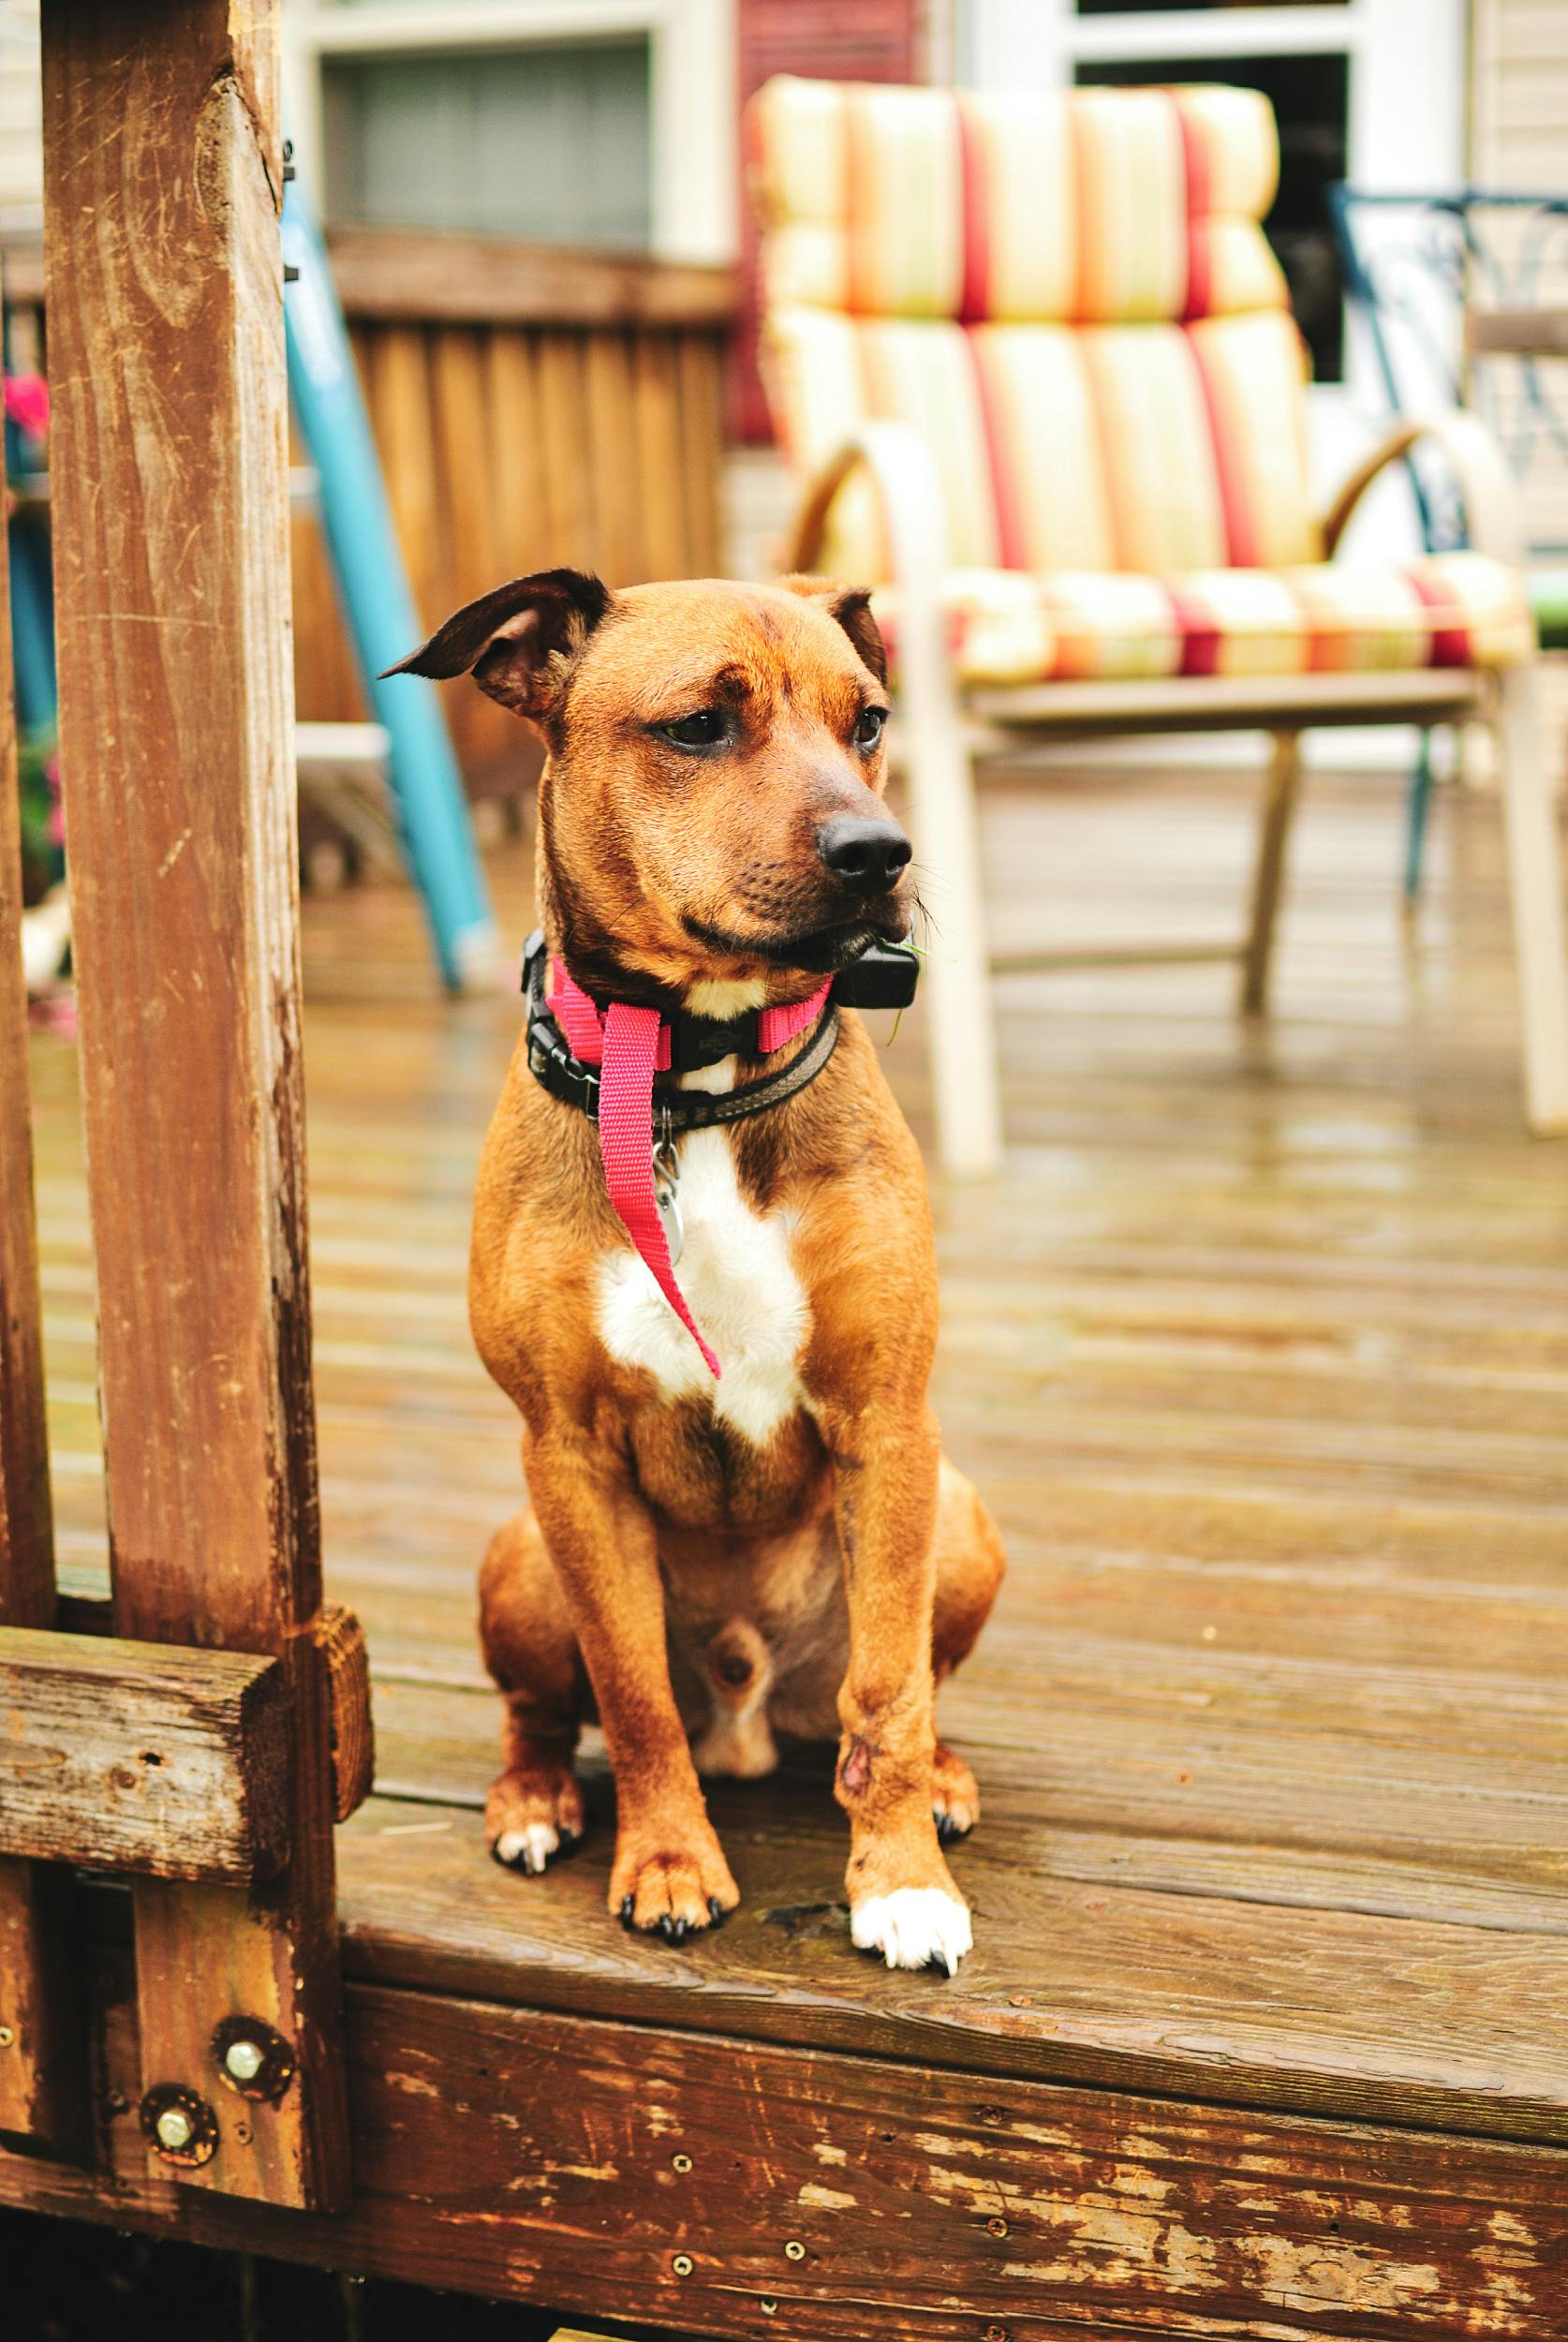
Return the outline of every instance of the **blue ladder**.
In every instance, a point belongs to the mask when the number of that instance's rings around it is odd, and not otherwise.
[[[288,382],[296,418],[315,466],[327,547],[367,700],[389,737],[391,779],[404,845],[426,912],[443,980],[452,990],[488,982],[496,965],[496,934],[458,769],[436,689],[428,681],[404,676],[392,686],[379,681],[380,671],[405,657],[423,638],[389,511],[382,476],[337,296],[315,215],[296,177],[286,187],[282,223],[283,257],[291,275],[285,298]]]

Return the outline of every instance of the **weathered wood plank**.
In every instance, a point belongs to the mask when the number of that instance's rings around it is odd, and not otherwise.
[[[737,275],[728,268],[531,244],[513,238],[339,226],[328,239],[333,273],[345,308],[354,318],[507,325],[597,325],[703,326],[721,334],[732,320],[738,297]]]
[[[12,671],[8,565],[0,558],[0,1627],[48,1628],[53,1624],[56,1598],[35,1208],[26,1006],[21,951],[22,888],[16,722]],[[0,1858],[0,2129],[59,2146],[75,2139],[82,2113],[79,2003],[67,1950],[68,1884],[22,1860]],[[0,443],[0,510],[6,506],[4,446]]]
[[[280,1662],[229,1653],[0,1627],[0,1845],[7,1855],[163,1877],[247,1885],[276,1876],[290,1853],[291,1765],[285,1682]]]
[[[648,574],[657,578],[688,575],[697,571],[686,535],[682,430],[673,341],[670,335],[643,335],[634,347],[633,396],[636,451]]]
[[[1568,1935],[1568,1861],[1562,1854],[1564,1795],[1561,1772],[1524,1756],[1491,1763],[1478,1754],[1468,1778],[1462,1755],[1447,1750],[1442,1763],[1422,1743],[1379,1747],[1297,1733],[1278,1738],[1266,1724],[1227,1730],[1188,1708],[1179,1727],[1141,1698],[1118,1711],[1109,1683],[1087,1710],[1061,1707],[1050,1686],[1043,1687],[1035,1736],[1007,1744],[961,1728],[985,1707],[977,1695],[961,1712],[950,1696],[941,1702],[941,1729],[977,1767],[987,1818],[964,1857],[988,1891],[994,1868],[1001,1892],[1027,1874],[1145,1886],[1177,1894],[1225,1891],[1247,1903],[1343,1909],[1559,1937]],[[479,1808],[496,1763],[497,1711],[495,1696],[410,1676],[377,1682],[382,1793],[416,1803]],[[732,1826],[778,1843],[805,1831],[831,1870],[834,1816],[822,1803],[825,1754],[800,1750],[773,1787],[718,1793]],[[1376,1794],[1355,1794],[1372,1778]]]
[[[146,2173],[132,2112],[107,2114],[102,2178],[58,2170],[38,2176],[0,2157],[0,2197],[217,2243],[548,2305],[565,2313],[720,2335],[802,2335],[860,2342],[868,2333],[966,2342],[998,2330],[1015,2342],[1176,2333],[1211,2342],[1303,2342],[1310,2335],[1379,2342],[1481,2335],[1559,2342],[1568,2263],[1568,2157],[1551,2149],[1224,2110],[1004,2078],[981,2081],[921,2064],[864,2060],[357,1987],[348,1993],[350,2075],[360,2161],[356,2207],[341,2220],[274,2214],[213,2196],[193,2200]],[[135,2068],[128,2004],[108,2009],[102,2054],[109,2086]]]
[[[1102,1876],[1078,1877],[1045,1801],[1005,1782],[996,1797],[983,1763],[981,1830],[954,1854],[955,1875],[976,1915],[977,1952],[945,1991],[882,1970],[851,1949],[837,1872],[843,1852],[827,1772],[760,1785],[712,1784],[709,1804],[744,1900],[720,1936],[685,1952],[626,1936],[603,1919],[613,1811],[604,1771],[588,1771],[590,1834],[575,1860],[533,1882],[482,1863],[476,1815],[413,1801],[373,1800],[344,1835],[340,1854],[345,1971],[361,1979],[588,2014],[619,2016],[915,2061],[1369,2121],[1389,2112],[1428,2127],[1568,2142],[1568,2057],[1542,2012],[1568,1999],[1568,1935],[1533,1930],[1527,1900],[1513,1928],[1483,1923],[1461,1902],[1448,1920],[1384,1916],[1360,1876],[1365,1907],[1354,1908],[1354,1878],[1325,1863],[1317,1889],[1290,1894],[1291,1860],[1260,1847],[1249,1900],[1246,1850],[1189,1870],[1177,1845],[1163,1858],[1137,1833],[1101,1850]]]
[[[632,360],[626,335],[613,331],[599,331],[584,336],[584,353],[588,474],[597,517],[601,570],[606,582],[616,587],[660,572],[652,553],[651,498],[646,479],[640,478]]]
[[[298,2204],[341,2198],[348,2161],[337,2018],[328,1717],[322,1655],[309,1632],[320,1597],[304,1216],[288,657],[287,419],[277,201],[281,187],[274,6],[240,0],[170,0],[129,16],[107,0],[52,0],[43,18],[45,185],[53,419],[54,548],[61,718],[101,1336],[102,1395],[118,1626],[129,1638],[233,1646],[281,1659],[288,1683],[294,1744],[293,1858],[284,1879],[248,1903],[232,1890],[143,1881],[135,1890],[144,2081],[206,2087],[214,2023],[239,2014],[270,2023],[292,2046],[299,2078],[280,2100],[223,2122],[217,2156],[185,2181]]]

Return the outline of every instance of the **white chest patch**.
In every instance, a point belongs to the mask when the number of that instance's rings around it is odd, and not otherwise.
[[[618,1362],[650,1371],[668,1399],[711,1394],[716,1416],[760,1446],[804,1401],[798,1371],[811,1315],[790,1250],[794,1223],[791,1213],[757,1214],[740,1194],[729,1134],[719,1128],[694,1132],[681,1142],[678,1194],[686,1235],[675,1276],[694,1317],[720,1361],[723,1376],[716,1381],[640,1256],[627,1250],[605,1253],[598,1269],[598,1328],[607,1350]]]

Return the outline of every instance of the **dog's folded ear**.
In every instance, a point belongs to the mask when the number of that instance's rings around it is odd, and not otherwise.
[[[885,686],[889,675],[885,643],[870,608],[871,595],[867,589],[851,587],[839,581],[808,574],[792,574],[777,581],[784,588],[819,604],[841,626],[865,667]]]
[[[612,604],[609,591],[597,576],[566,568],[513,579],[456,612],[417,650],[383,672],[388,676],[407,673],[444,680],[468,672],[482,690],[519,716],[539,722],[556,706],[575,659]]]

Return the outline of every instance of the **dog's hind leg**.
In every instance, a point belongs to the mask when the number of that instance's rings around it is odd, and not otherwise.
[[[530,1506],[526,1505],[494,1536],[480,1571],[481,1633],[485,1662],[506,1698],[505,1767],[490,1789],[485,1811],[485,1840],[496,1861],[529,1873],[541,1874],[552,1857],[570,1849],[583,1835],[585,1808],[572,1765],[586,1698],[586,1675],[562,1592]]]
[[[935,1538],[936,1581],[932,1643],[933,1673],[938,1686],[970,1652],[993,1607],[1006,1567],[1005,1553],[995,1523],[974,1487],[943,1458],[939,1471]],[[945,1842],[969,1834],[980,1817],[980,1797],[974,1775],[968,1763],[939,1740],[934,1756],[932,1803],[939,1838]]]

